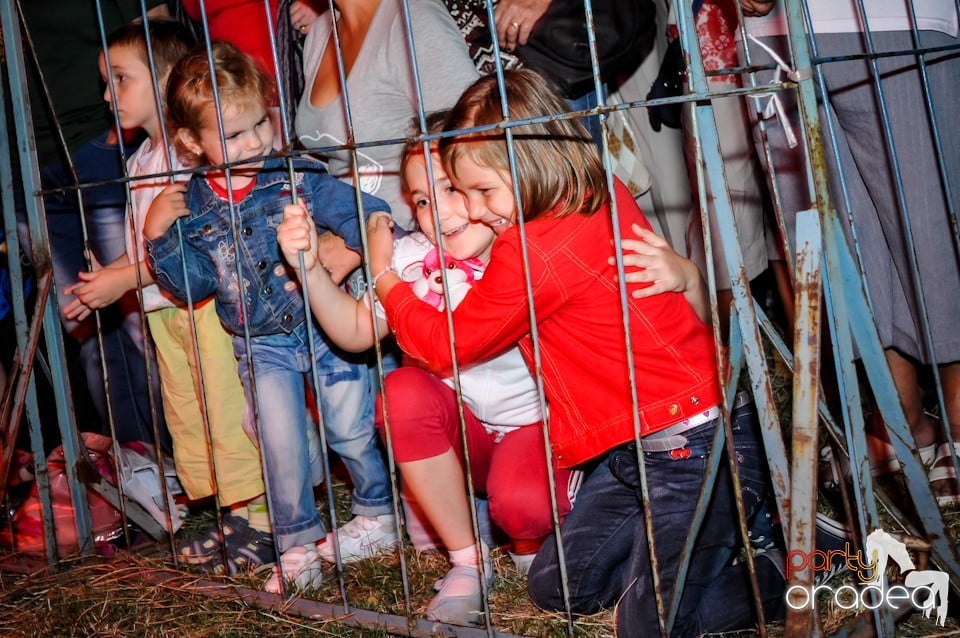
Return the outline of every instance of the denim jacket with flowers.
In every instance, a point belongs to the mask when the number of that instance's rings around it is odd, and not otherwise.
[[[179,246],[177,224],[172,225],[163,236],[146,242],[147,259],[158,284],[179,299],[186,301],[188,289],[194,301],[216,294],[217,312],[226,329],[236,335],[243,335],[245,322],[252,336],[289,333],[306,320],[300,289],[288,291],[283,284],[296,279],[295,271],[284,261],[276,236],[276,229],[281,222],[284,206],[291,203],[290,173],[286,159],[272,158],[267,160],[257,176],[253,190],[234,205],[236,226],[232,229],[230,203],[216,194],[203,175],[193,175],[184,196],[191,215],[180,219],[184,249]],[[349,248],[360,252],[361,245],[355,188],[330,176],[319,162],[301,158],[293,160],[295,182],[298,199],[312,215],[319,233],[329,230],[343,238]],[[389,207],[382,199],[363,193],[362,200],[363,219],[376,211],[389,211]],[[284,266],[279,276],[275,271],[278,265]]]

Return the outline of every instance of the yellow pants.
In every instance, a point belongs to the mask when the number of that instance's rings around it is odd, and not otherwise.
[[[180,482],[190,499],[200,499],[216,493],[220,504],[225,506],[249,500],[264,493],[264,486],[259,451],[241,427],[246,398],[239,377],[231,339],[219,322],[213,298],[194,306],[200,367],[195,353],[190,322],[190,311],[186,308],[166,308],[146,313],[156,350],[160,374],[164,412],[173,443],[174,458]],[[205,397],[211,443],[212,463],[209,455],[201,396]]]

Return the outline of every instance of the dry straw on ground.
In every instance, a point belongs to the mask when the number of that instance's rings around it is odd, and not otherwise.
[[[209,579],[229,585],[226,598],[213,597],[200,591],[201,575],[175,568],[167,557],[149,558],[138,552],[122,551],[115,558],[66,561],[59,572],[50,574],[41,566],[31,573],[17,574],[0,567],[0,637],[25,638],[44,636],[84,636],[191,637],[224,636],[267,638],[274,636],[387,636],[386,632],[365,628],[352,628],[330,620],[297,617],[293,608],[258,606],[242,598],[243,588],[257,589],[264,577],[252,574],[232,578],[214,577]],[[498,631],[528,636],[567,637],[567,623],[563,614],[549,615],[534,609],[526,594],[525,584],[506,555],[495,551],[498,581],[489,594],[493,623]],[[401,616],[407,613],[398,555],[390,555],[347,566],[343,574],[349,604],[357,608]],[[446,571],[446,562],[439,553],[421,554],[408,547],[404,550],[412,613],[422,615],[432,593],[432,583]],[[952,618],[944,629],[916,614],[897,626],[897,637],[960,635]],[[576,620],[573,633],[578,638],[613,637],[613,615],[608,612]],[[343,603],[335,569],[327,567],[322,587],[304,593],[304,599],[339,605]],[[837,632],[853,616],[820,601],[821,618],[827,635]],[[191,524],[201,527],[213,519],[211,514],[192,517]],[[779,638],[783,633],[779,623],[768,627],[769,636]],[[946,520],[956,526],[960,513],[948,511]]]
[[[220,636],[267,638],[274,636],[386,636],[384,631],[351,627],[334,621],[296,616],[292,605],[257,606],[241,596],[242,588],[257,590],[265,577],[251,574],[234,578],[202,576],[226,585],[227,597],[216,597],[200,592],[201,576],[174,565],[155,544],[144,551],[122,551],[114,558],[65,561],[56,573],[49,573],[40,562],[32,573],[18,573],[6,568],[10,556],[0,556],[0,636],[16,638],[75,636],[197,637]],[[489,596],[492,621],[496,631],[528,636],[563,637],[568,635],[567,620],[563,614],[546,614],[536,609],[527,597],[524,579],[518,575],[507,555],[494,551],[498,579]],[[390,555],[347,566],[342,573],[350,607],[403,617],[408,613],[399,555]],[[406,546],[403,555],[407,570],[410,612],[421,618],[433,593],[433,584],[447,570],[447,563],[440,553],[421,554]],[[943,628],[916,613],[897,625],[896,635],[906,637],[960,635],[957,623],[951,617]],[[606,638],[614,635],[612,612],[576,619],[573,632],[576,638]],[[335,568],[326,567],[323,586],[305,593],[303,599],[336,605],[344,604]],[[853,619],[853,613],[833,608],[826,599],[817,602],[826,636],[837,632]],[[789,415],[789,370],[775,362],[771,367],[781,416]],[[215,520],[210,510],[191,515],[179,536],[185,536],[210,526]],[[350,493],[345,485],[335,483],[336,511],[341,522],[349,517]],[[943,517],[954,539],[960,538],[960,510],[946,510]],[[771,638],[781,638],[783,627],[774,623],[767,628]],[[882,520],[884,529],[897,529],[892,520]],[[821,499],[821,509],[831,510],[827,501]]]
[[[112,560],[92,559],[67,564],[63,571],[51,575],[44,570],[20,575],[0,572],[0,635],[14,638],[44,636],[242,636],[257,637],[282,636],[379,636],[388,634],[371,629],[354,629],[319,619],[301,619],[280,609],[260,608],[243,601],[239,595],[233,600],[214,599],[196,591],[199,577],[173,570],[169,561],[122,552]],[[494,623],[500,631],[533,636],[566,636],[566,622],[562,615],[547,615],[536,610],[527,599],[522,579],[514,572],[509,559],[498,555],[498,570],[502,575],[490,594]],[[403,616],[405,607],[396,556],[373,559],[345,568],[344,577],[351,606]],[[420,554],[408,549],[405,555],[410,576],[411,602],[414,613],[422,614],[431,593],[431,585],[446,569],[445,561],[437,554]],[[577,620],[576,635],[588,638],[612,635],[612,618],[609,613]],[[304,593],[306,599],[342,604],[336,575],[331,567],[325,573],[324,586]],[[256,587],[262,578],[249,576],[213,579],[243,587]]]

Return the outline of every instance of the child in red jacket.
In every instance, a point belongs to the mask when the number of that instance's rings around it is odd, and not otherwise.
[[[378,273],[375,291],[386,309],[388,321],[404,351],[438,374],[448,374],[454,355],[461,366],[488,358],[518,343],[529,368],[542,378],[548,407],[552,456],[562,468],[599,460],[561,527],[571,608],[585,614],[619,601],[618,622],[622,636],[659,628],[655,590],[669,603],[707,469],[722,400],[712,331],[697,313],[705,307],[702,287],[679,278],[666,293],[637,273],[628,279],[624,308],[612,260],[615,222],[621,234],[650,226],[625,187],[619,183],[609,193],[600,159],[589,135],[576,120],[541,117],[566,111],[563,103],[534,72],[509,70],[503,75],[511,119],[541,118],[512,130],[517,184],[513,183],[506,133],[498,127],[442,140],[441,155],[454,186],[465,198],[470,218],[490,225],[498,234],[484,278],[476,283],[452,314],[455,352],[451,353],[448,319],[423,303],[389,269],[392,246],[386,217],[368,223],[371,271]],[[738,545],[736,511],[729,479],[722,470],[694,550],[675,625],[674,634],[701,633],[720,621],[750,624],[750,591],[739,570],[724,570]],[[450,114],[448,131],[502,123],[503,117],[498,79],[490,75],[468,88]],[[748,515],[759,505],[765,486],[752,421],[734,414],[737,455]],[[531,567],[529,585],[534,601],[542,607],[565,608],[560,586],[558,554],[552,540],[543,547]],[[649,506],[659,572],[659,588],[653,582],[643,510]],[[641,497],[637,442],[643,450],[648,504]],[[714,605],[726,605],[732,613],[715,613]]]

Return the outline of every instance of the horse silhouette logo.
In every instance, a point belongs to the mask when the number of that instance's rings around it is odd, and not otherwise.
[[[867,558],[874,567],[870,577],[862,582],[866,585],[877,587],[882,590],[885,586],[887,562],[892,559],[897,565],[901,573],[905,573],[904,586],[913,590],[911,598],[923,612],[926,618],[930,618],[932,611],[936,608],[936,623],[944,627],[948,609],[948,596],[949,578],[947,573],[937,570],[917,570],[904,543],[881,529],[877,529],[866,537],[865,548]],[[925,588],[926,594],[922,601],[917,598]]]

